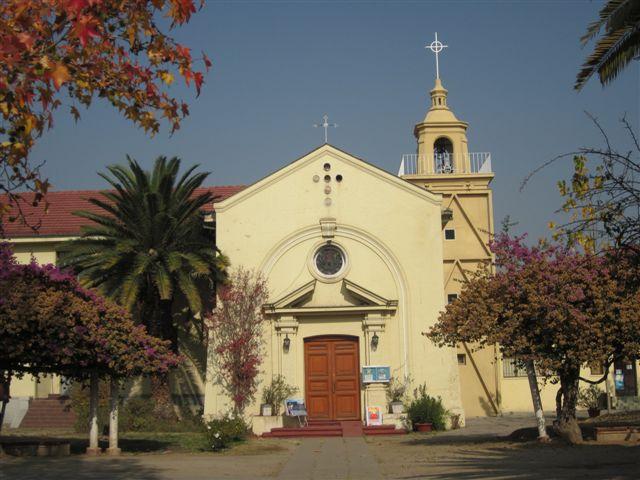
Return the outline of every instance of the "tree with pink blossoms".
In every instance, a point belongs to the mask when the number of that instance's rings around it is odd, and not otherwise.
[[[503,232],[490,245],[495,257],[495,269],[488,265],[474,274],[464,283],[460,297],[448,306],[427,336],[440,345],[454,345],[461,342],[476,342],[481,346],[497,344],[503,356],[515,358],[524,365],[531,362],[560,386],[556,399],[556,419],[553,426],[561,436],[571,443],[580,443],[582,437],[576,418],[576,406],[579,381],[598,383],[605,381],[609,368],[617,359],[632,359],[640,354],[640,293],[635,289],[629,289],[617,271],[621,266],[611,262],[609,257],[585,254],[566,247],[541,243],[536,246],[526,246],[523,237],[513,238]],[[602,364],[606,373],[596,382],[580,377],[580,369],[587,364]]]
[[[215,380],[225,391],[232,401],[235,415],[242,415],[254,397],[257,390],[259,369],[263,355],[263,331],[265,319],[262,309],[268,297],[266,280],[259,273],[239,268],[230,277],[228,283],[219,289],[216,308],[208,320],[211,333],[212,350],[215,354]]]
[[[171,352],[169,343],[149,335],[144,327],[135,323],[128,312],[116,304],[80,286],[75,278],[51,265],[39,265],[35,262],[25,265],[18,265],[8,243],[0,243],[0,367],[4,394],[2,412],[8,400],[11,379],[29,373],[36,375],[55,373],[77,381],[90,381],[94,390],[99,379],[110,379],[115,386],[121,378],[143,375],[163,375],[178,364],[179,358]],[[97,423],[93,442],[97,448]]]

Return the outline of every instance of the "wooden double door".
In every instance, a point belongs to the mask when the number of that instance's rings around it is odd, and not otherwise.
[[[358,338],[342,336],[324,336],[305,339],[304,343],[305,361],[305,380],[306,402],[309,418],[313,420],[360,420],[360,386]]]

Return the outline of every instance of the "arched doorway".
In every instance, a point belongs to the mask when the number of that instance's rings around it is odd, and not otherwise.
[[[357,337],[347,336],[318,336],[304,339],[305,379],[306,404],[309,418],[313,420],[360,420],[360,382],[359,343]]]

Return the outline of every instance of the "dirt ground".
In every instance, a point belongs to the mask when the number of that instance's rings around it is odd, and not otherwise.
[[[474,441],[464,437],[440,439],[437,435],[412,434],[405,436],[367,439],[369,446],[379,463],[385,478],[392,479],[503,479],[534,480],[563,479],[640,479],[640,445],[599,445],[589,441],[583,445],[571,447],[557,442],[550,444],[540,444],[535,441],[522,442],[494,439],[485,439]]]
[[[244,480],[260,478],[272,478],[279,473],[299,443],[295,440],[252,439],[229,450],[219,453],[142,453],[124,454],[118,457],[74,455],[69,457],[55,458],[18,457],[0,456],[0,480],[56,480],[66,478],[77,480],[167,480],[181,479],[196,480],[231,479]]]

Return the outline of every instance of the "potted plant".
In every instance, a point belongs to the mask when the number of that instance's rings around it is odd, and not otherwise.
[[[579,406],[587,409],[589,417],[592,418],[596,417],[600,415],[600,409],[602,392],[596,385],[591,385],[586,388],[580,388],[579,390],[577,402]]]
[[[386,396],[389,404],[391,413],[399,414],[404,412],[404,405],[408,388],[410,384],[410,379],[406,376],[402,382],[397,377],[392,377],[387,386]]]
[[[295,394],[298,391],[296,387],[288,384],[283,375],[275,375],[268,386],[264,388],[262,395],[261,415],[266,416],[276,416],[280,415],[280,410],[285,400]]]
[[[427,432],[433,430],[444,430],[447,417],[449,413],[444,406],[440,397],[433,397],[427,394],[426,385],[423,384],[414,390],[414,397],[408,406],[407,413],[414,430],[421,432]]]

